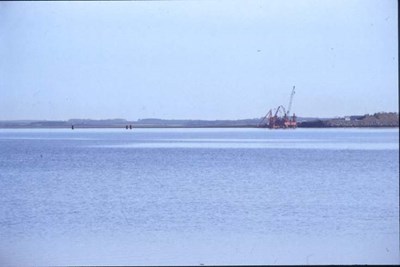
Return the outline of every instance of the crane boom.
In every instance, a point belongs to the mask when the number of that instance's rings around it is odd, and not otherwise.
[[[293,99],[295,92],[295,87],[294,85],[291,93],[290,98],[290,99],[287,111],[287,116],[290,116],[290,112],[292,104]]]
[[[272,116],[272,110],[273,109],[269,110],[267,114],[263,117],[261,121],[259,122],[258,127],[260,127],[266,124],[266,123]]]

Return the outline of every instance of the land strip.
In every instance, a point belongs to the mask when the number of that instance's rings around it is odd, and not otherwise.
[[[109,119],[103,120],[81,119],[72,119],[64,121],[28,120],[20,120],[0,121],[0,128],[6,129],[11,128],[72,128],[76,129],[89,128],[141,128],[257,128],[262,118],[255,118],[253,119],[231,120],[176,120],[154,119],[142,119],[135,121],[130,121],[123,119]],[[349,116],[334,118],[323,118],[297,117],[298,128],[329,128],[370,127],[399,127],[399,114],[394,112],[382,112],[371,115]]]

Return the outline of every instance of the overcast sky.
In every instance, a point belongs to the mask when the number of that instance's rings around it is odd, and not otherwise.
[[[282,104],[287,107],[292,86],[297,86],[292,109],[298,116],[337,116],[398,110],[398,72],[397,1],[380,0],[344,1],[244,1],[61,2],[0,2],[0,120],[22,119],[121,118],[132,120],[143,118],[186,119],[233,119],[262,117],[270,109]]]

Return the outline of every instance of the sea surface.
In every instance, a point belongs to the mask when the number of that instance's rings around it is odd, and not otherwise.
[[[285,130],[249,129],[36,129],[0,130],[0,265],[183,265],[244,264],[399,264],[399,133],[398,129],[307,129]]]

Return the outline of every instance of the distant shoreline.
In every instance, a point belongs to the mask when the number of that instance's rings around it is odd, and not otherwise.
[[[210,129],[214,128],[216,129],[220,128],[233,129],[257,129],[274,130],[278,129],[270,129],[266,127],[248,126],[133,126],[132,129],[126,129],[125,127],[117,126],[74,126],[74,129],[71,129],[71,127],[56,126],[52,127],[46,126],[48,127],[40,127],[14,126],[12,127],[0,127],[0,129],[66,129],[75,130],[96,129],[119,129],[123,130],[148,129]],[[390,129],[399,128],[399,126],[333,126],[317,127],[319,126],[313,127],[303,127],[299,126],[298,129],[360,129],[364,128],[383,129]],[[285,130],[296,130],[292,128],[290,129],[282,129]]]
[[[111,129],[118,128],[122,129],[139,128],[147,129],[158,128],[164,129],[171,128],[262,128],[267,128],[268,125],[260,125],[262,118],[245,119],[237,120],[200,120],[158,119],[152,118],[150,119],[142,119],[135,121],[130,121],[123,119],[107,119],[103,120],[81,119],[72,119],[65,121],[28,120],[0,121],[0,129],[66,129],[74,127],[76,129]],[[329,118],[297,117],[297,127],[300,128],[399,128],[399,114],[394,112],[382,112],[371,115],[367,114],[363,115]]]

